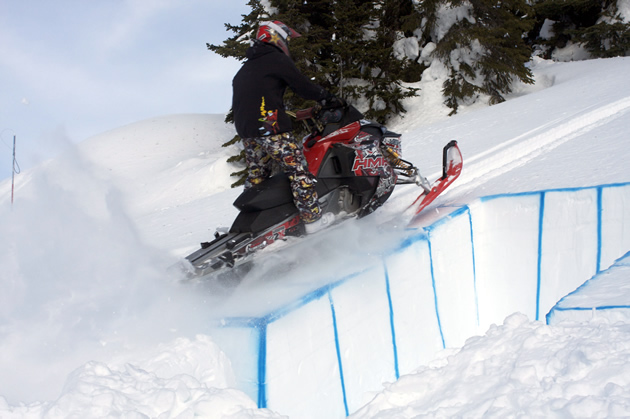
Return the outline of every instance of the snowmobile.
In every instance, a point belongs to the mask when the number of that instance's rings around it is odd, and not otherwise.
[[[316,188],[322,212],[333,212],[336,222],[355,217],[360,218],[374,211],[387,200],[396,185],[413,184],[422,187],[422,192],[412,205],[418,214],[459,176],[462,168],[462,157],[456,141],[452,141],[443,148],[443,176],[432,184],[420,174],[418,168],[401,157],[401,135],[390,131],[383,125],[365,119],[357,109],[350,105],[333,108],[316,106],[288,114],[304,124],[309,133],[303,140],[303,150],[309,169],[317,178]],[[229,268],[233,268],[250,260],[253,255],[276,242],[305,235],[305,227],[294,204],[288,177],[281,172],[244,191],[233,204],[240,212],[229,229],[216,229],[214,240],[200,244],[201,248],[187,256],[183,262],[187,279],[201,277]]]

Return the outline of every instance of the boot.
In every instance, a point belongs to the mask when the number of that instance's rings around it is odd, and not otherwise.
[[[306,234],[312,234],[324,229],[330,226],[334,223],[335,217],[333,213],[329,212],[327,213],[323,213],[321,217],[317,220],[311,223],[305,224]]]

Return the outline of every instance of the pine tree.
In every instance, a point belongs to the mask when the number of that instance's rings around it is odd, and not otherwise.
[[[540,27],[545,20],[553,21],[553,35],[549,40],[533,39],[544,58],[551,58],[555,50],[566,46],[571,42],[583,45],[593,57],[602,58],[618,56],[625,56],[630,54],[630,23],[624,21],[618,13],[617,2],[612,0],[545,0],[534,5]]]
[[[615,23],[601,22],[597,24],[580,30],[570,32],[570,34],[575,35],[575,40],[583,44],[592,56],[599,58],[606,58],[630,55],[630,23],[615,22]]]
[[[436,44],[434,55],[449,69],[450,75],[442,88],[446,106],[452,109],[451,115],[457,112],[459,105],[468,101],[475,101],[481,95],[486,95],[490,105],[505,101],[504,96],[512,91],[512,84],[517,80],[526,83],[533,83],[532,73],[525,65],[531,58],[531,48],[525,43],[523,36],[533,25],[533,21],[528,17],[531,13],[530,7],[525,0],[457,0],[447,3],[431,0],[421,4],[421,9],[428,14],[422,31],[427,40]],[[440,8],[459,7],[469,9],[468,15],[446,28],[438,27]]]
[[[246,15],[241,15],[243,19],[240,25],[233,25],[226,22],[224,25],[228,31],[236,34],[224,41],[223,45],[215,45],[207,43],[206,45],[208,49],[224,57],[231,57],[236,58],[241,61],[245,59],[245,53],[249,45],[249,39],[253,36],[253,32],[261,19],[268,15],[259,0],[250,0],[248,4],[252,9],[250,13]]]
[[[289,22],[303,36],[291,41],[291,53],[296,66],[307,76],[330,92],[356,103],[362,98],[362,90],[355,81],[364,79],[361,59],[368,45],[364,37],[364,27],[370,23],[373,12],[373,1],[349,0],[344,1],[328,0],[316,0],[306,3],[294,0],[272,1],[271,2],[278,12],[273,17],[285,22]],[[289,93],[286,99],[288,107],[299,108],[309,106],[307,102]]]
[[[396,59],[394,52],[394,44],[403,37],[411,33],[413,24],[419,23],[420,19],[411,0],[383,0],[374,2],[372,21],[373,22],[372,35],[367,42],[367,46],[362,57],[363,79],[369,83],[358,88],[368,102],[366,117],[384,124],[394,115],[399,115],[406,112],[402,102],[406,98],[415,96],[418,89],[402,86],[402,81],[419,81],[419,74],[414,75],[414,70],[418,71],[419,64],[406,58]]]
[[[551,58],[553,51],[556,49],[565,47],[575,36],[572,32],[579,29],[590,27],[596,23],[599,17],[602,6],[600,0],[544,0],[535,3],[534,8],[536,17],[540,24],[547,19],[553,22],[553,36],[549,40],[536,39],[537,48],[542,51],[544,58]]]

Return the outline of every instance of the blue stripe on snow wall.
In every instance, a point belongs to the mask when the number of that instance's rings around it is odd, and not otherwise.
[[[539,216],[538,231],[538,240],[537,263],[537,279],[536,302],[536,309],[535,314],[537,322],[540,317],[540,302],[542,266],[542,254],[544,214],[545,202],[545,192],[540,192]]]
[[[603,305],[605,306],[583,307],[565,307],[567,308],[560,307],[553,309],[556,311],[588,311],[597,310],[620,309],[630,309],[630,305]]]
[[[398,353],[397,349],[395,328],[394,319],[394,313],[392,300],[390,286],[389,275],[386,262],[383,260],[385,280],[386,284],[386,289],[388,301],[389,308],[390,322],[392,341],[394,361],[395,374],[396,380],[400,377],[398,361]]]
[[[339,336],[337,325],[336,315],[332,294],[328,291],[328,296],[330,304],[333,322],[333,326],[334,336],[338,366],[339,371],[340,375],[341,386],[343,398],[344,407],[346,416],[349,416],[349,412],[346,392],[341,353],[340,351]]]
[[[596,274],[600,272],[601,268],[602,244],[602,213],[603,209],[602,207],[603,187],[597,187],[597,246],[596,269]]]
[[[434,266],[432,253],[432,249],[430,237],[430,232],[428,238],[428,246],[430,258],[430,268],[432,285],[434,297],[434,306],[442,345],[442,348],[445,348],[445,340],[440,317],[438,299],[435,278]]]
[[[258,362],[258,404],[259,408],[267,408],[266,383],[266,366],[267,344],[267,324],[266,322],[258,327],[259,335]]]
[[[476,312],[476,323],[478,327],[480,324],[479,305],[478,300],[477,283],[476,270],[475,257],[474,234],[472,215],[470,209],[466,207],[470,228],[470,234],[471,246],[472,258],[473,280],[473,285],[475,301],[474,301]]]

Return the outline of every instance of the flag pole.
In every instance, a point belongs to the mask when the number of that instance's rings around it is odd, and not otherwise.
[[[11,198],[11,205],[13,205],[14,197],[14,183],[16,171],[16,135],[14,135],[13,138],[13,156],[12,177]]]

